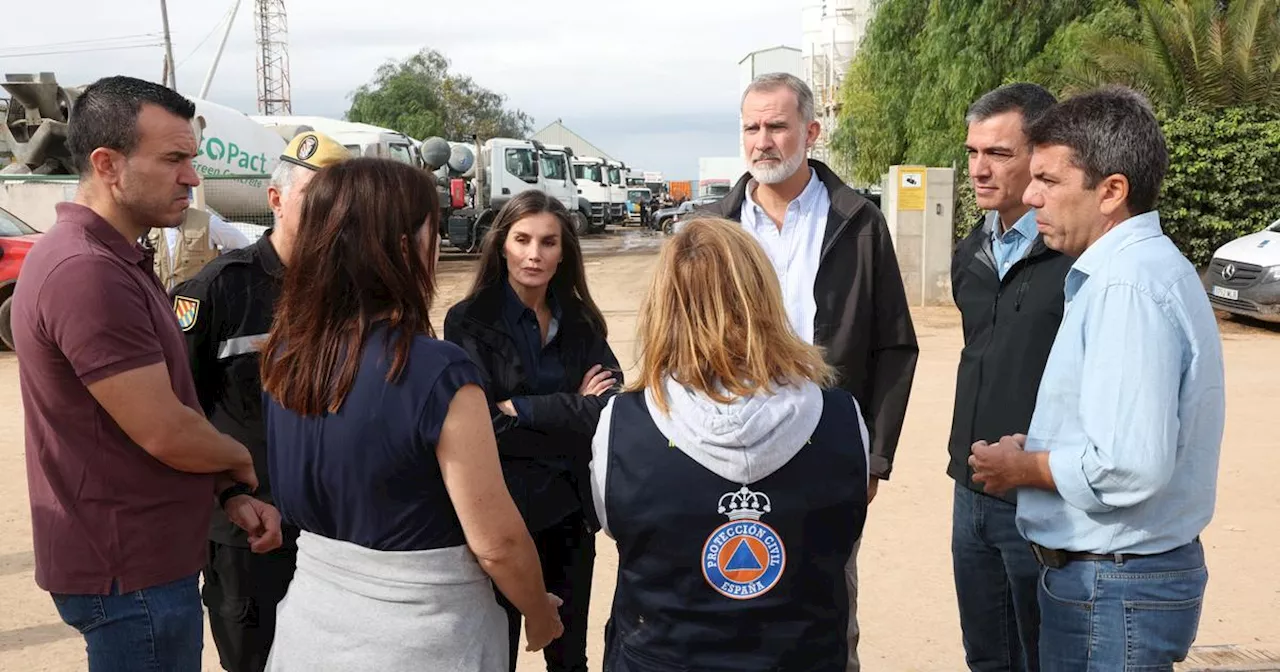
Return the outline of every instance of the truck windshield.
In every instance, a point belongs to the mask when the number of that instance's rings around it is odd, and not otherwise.
[[[547,179],[560,180],[566,180],[566,175],[562,155],[547,153],[541,154],[541,163],[543,173]]]
[[[538,171],[534,149],[510,148],[505,151],[506,170],[511,174],[528,183],[537,183]]]
[[[600,165],[596,164],[580,164],[575,166],[575,176],[579,179],[591,182],[602,182]]]
[[[610,184],[615,185],[623,184],[622,183],[620,171],[617,167],[610,167],[608,170],[608,180]]]
[[[651,193],[647,190],[632,190],[628,192],[628,200],[632,202],[647,203],[651,200]]]

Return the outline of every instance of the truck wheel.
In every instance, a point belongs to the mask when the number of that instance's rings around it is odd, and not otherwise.
[[[674,225],[676,221],[675,218],[667,218],[663,223],[661,227],[663,233],[667,235],[672,234],[674,229]]]
[[[0,343],[2,343],[5,349],[11,350],[15,350],[11,321],[13,299],[11,295],[0,304]]]
[[[575,233],[580,237],[587,235],[590,229],[590,222],[589,218],[579,211],[575,211],[571,213],[571,220]]]
[[[476,222],[473,232],[472,244],[468,252],[478,252],[484,244],[484,240],[490,229],[492,223],[496,216],[492,210],[488,210],[481,215]]]

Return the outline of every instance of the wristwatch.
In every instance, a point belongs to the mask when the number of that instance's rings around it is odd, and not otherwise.
[[[243,483],[237,482],[236,483],[220,492],[218,496],[219,504],[220,508],[224,508],[228,500],[236,496],[243,495],[251,495],[253,491],[249,486]]]

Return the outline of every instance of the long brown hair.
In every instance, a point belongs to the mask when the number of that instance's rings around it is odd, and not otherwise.
[[[721,403],[771,390],[773,385],[811,381],[827,386],[833,379],[833,370],[824,362],[821,349],[804,342],[793,330],[786,314],[777,277],[762,248],[737,224],[723,219],[703,218],[691,220],[663,248],[638,320],[641,353],[639,378],[627,388],[632,391],[648,389],[663,414],[669,409],[663,382],[666,376]]]
[[[413,338],[420,334],[434,336],[428,313],[435,292],[434,281],[439,211],[434,180],[424,171],[387,159],[357,158],[321,169],[305,187],[297,234],[275,318],[260,361],[264,389],[284,407],[306,416],[338,411],[354,383],[365,341],[375,320],[388,320],[388,341],[394,340],[394,354],[387,380],[396,381],[405,368]],[[430,248],[425,258],[418,252],[423,239]]]
[[[474,298],[484,291],[507,281],[507,266],[503,251],[510,230],[518,222],[528,217],[545,213],[553,215],[560,222],[562,258],[561,263],[550,281],[549,286],[560,302],[576,301],[585,317],[602,337],[607,337],[607,326],[601,312],[590,295],[587,284],[580,242],[567,210],[561,202],[539,191],[525,191],[515,196],[499,210],[490,231],[486,235],[481,251],[479,269],[467,298]]]

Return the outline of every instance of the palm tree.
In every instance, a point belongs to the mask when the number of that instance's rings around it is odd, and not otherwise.
[[[1280,0],[1138,0],[1138,9],[1142,25],[1142,38],[1137,42],[1098,37],[1086,41],[1084,58],[1069,66],[1064,74],[1068,92],[1110,83],[1123,84],[1144,92],[1157,106],[1173,111],[1183,107],[1216,108],[1257,105],[1280,108]]]

